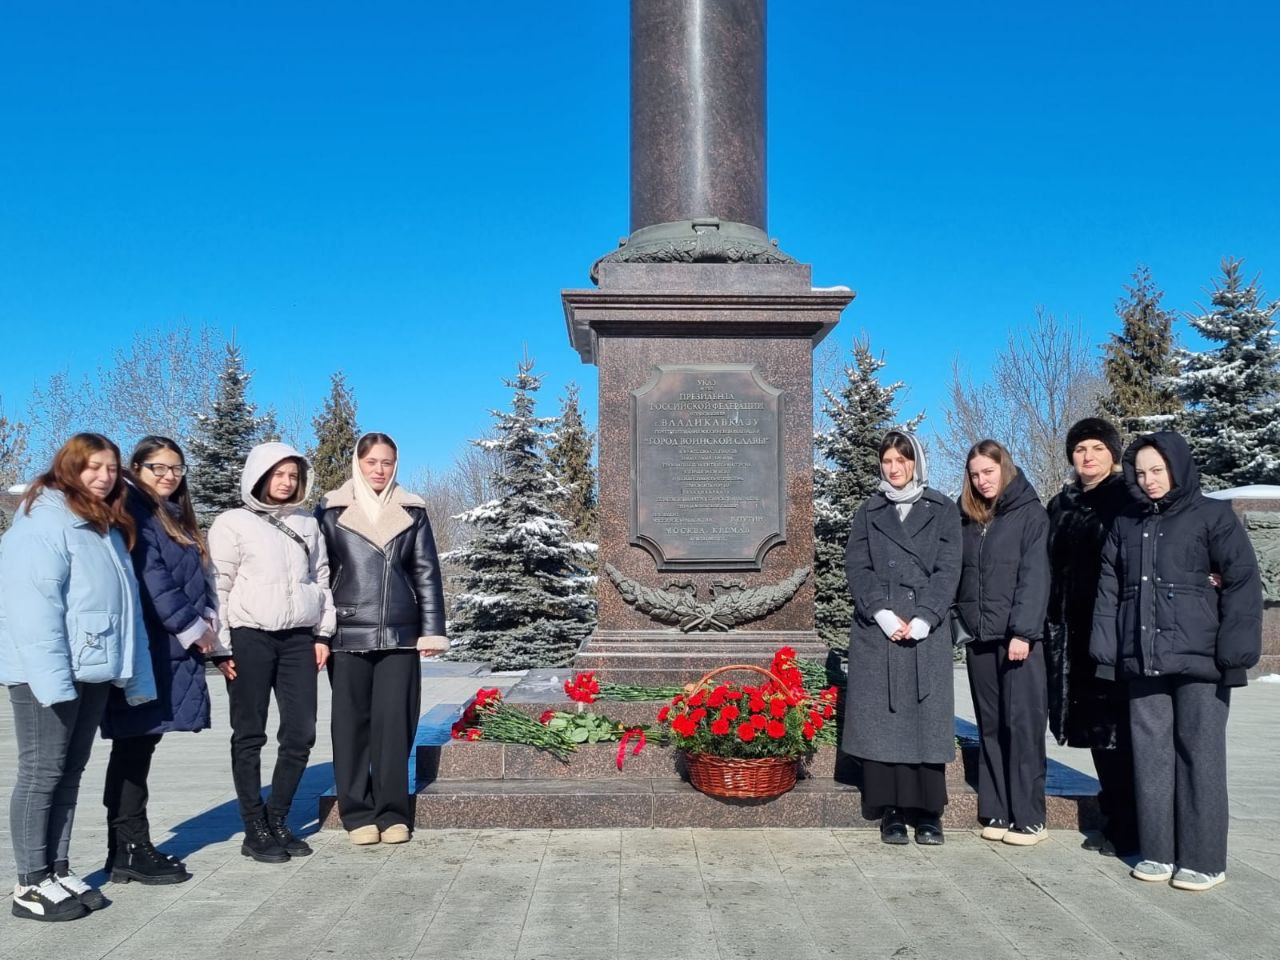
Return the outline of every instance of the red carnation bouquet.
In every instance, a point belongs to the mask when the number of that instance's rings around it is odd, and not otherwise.
[[[788,646],[776,651],[766,679],[756,686],[732,682],[704,683],[688,687],[659,710],[656,720],[669,728],[671,744],[690,753],[740,759],[797,758],[813,753],[816,741],[829,739],[820,734],[833,715],[837,692],[834,686],[813,694],[805,689],[803,674],[797,666],[795,652]]]

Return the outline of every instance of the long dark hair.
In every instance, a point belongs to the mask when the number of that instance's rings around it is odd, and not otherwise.
[[[994,515],[996,501],[1015,476],[1015,467],[1010,453],[1004,446],[994,439],[985,439],[979,441],[971,447],[965,459],[964,478],[960,502],[962,510],[968,518],[981,524],[989,523]],[[969,473],[969,465],[976,456],[984,456],[994,461],[999,465],[1001,473],[1000,487],[995,496],[989,500],[983,497],[975,488]]]
[[[197,521],[190,495],[185,471],[178,485],[167,499],[178,507],[178,516],[174,517],[170,511],[164,507],[156,493],[143,482],[135,482],[136,488],[151,500],[153,516],[158,519],[166,534],[182,546],[195,545],[203,557],[207,557],[207,549]],[[131,455],[130,470],[136,477],[143,465],[159,450],[168,450],[176,454],[185,467],[185,455],[180,446],[172,439],[157,435],[147,435],[139,441]]]
[[[115,484],[104,499],[98,500],[83,484],[80,477],[94,454],[113,453],[118,466],[122,466],[120,451],[117,445],[104,435],[93,433],[76,433],[55,454],[49,468],[34,479],[21,501],[21,507],[28,516],[33,504],[46,489],[58,490],[62,493],[69,508],[101,534],[106,535],[112,527],[120,531],[129,549],[133,548],[136,538],[135,524],[126,507],[126,495],[122,469],[117,473]]]

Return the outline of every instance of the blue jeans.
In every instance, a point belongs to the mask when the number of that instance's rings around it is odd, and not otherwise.
[[[20,883],[51,868],[55,862],[67,860],[75,809],[81,781],[105,707],[110,683],[75,683],[77,699],[48,706],[40,705],[26,683],[8,687],[18,748],[18,770],[10,806],[10,829]]]

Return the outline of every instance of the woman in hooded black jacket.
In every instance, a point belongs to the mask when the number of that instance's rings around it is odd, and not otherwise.
[[[960,502],[962,526],[962,571],[956,606],[964,625],[973,638],[967,649],[968,678],[980,730],[978,812],[983,838],[1021,846],[1037,844],[1045,835],[1045,731],[1047,719],[1047,693],[1043,639],[1050,580],[1047,546],[1048,518],[1037,494],[1003,446],[989,438],[973,445],[966,459],[966,474]]]
[[[1132,870],[1133,877],[1189,890],[1207,890],[1225,880],[1228,811],[1225,757],[1230,688],[1246,684],[1246,670],[1257,663],[1261,649],[1262,592],[1260,574],[1252,546],[1230,503],[1203,496],[1186,441],[1173,431],[1140,436],[1123,455],[1124,473],[1137,505],[1115,521],[1103,552],[1091,643],[1098,675],[1125,681],[1129,705],[1141,860]],[[1222,581],[1219,591],[1209,579],[1212,573]]]
[[[1102,835],[1090,834],[1082,846],[1123,857],[1138,851],[1133,793],[1133,756],[1129,738],[1128,710],[1123,685],[1097,678],[1089,648],[1103,545],[1116,517],[1133,503],[1120,466],[1122,443],[1116,428],[1101,418],[1086,418],[1071,426],[1066,439],[1066,454],[1075,475],[1048,504],[1051,584],[1045,648],[1048,674],[1049,726],[1059,745],[1090,749],[1101,789],[1098,799],[1104,819]]]

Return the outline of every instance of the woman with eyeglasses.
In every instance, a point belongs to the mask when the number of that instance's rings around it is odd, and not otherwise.
[[[191,878],[184,864],[159,852],[152,843],[147,812],[149,773],[154,752],[164,734],[177,731],[196,732],[210,727],[210,699],[204,675],[205,656],[217,643],[217,597],[203,537],[197,523],[188,488],[184,455],[177,443],[166,437],[147,436],[138,443],[131,458],[126,503],[138,533],[130,556],[139,582],[143,614],[158,698],[141,706],[129,706],[118,690],[109,697],[101,734],[113,742],[103,791],[109,830],[106,870],[113,881],[171,885]]]

